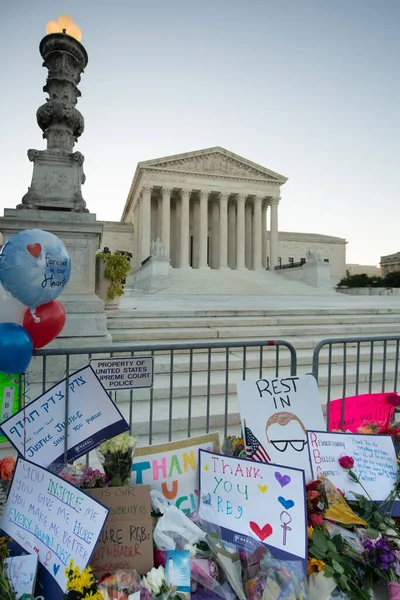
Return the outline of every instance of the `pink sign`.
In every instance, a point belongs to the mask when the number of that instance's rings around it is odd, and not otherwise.
[[[338,430],[356,432],[358,428],[370,422],[378,423],[382,428],[386,428],[392,417],[395,407],[400,404],[400,398],[397,393],[386,393],[366,394],[345,398],[344,426],[342,426],[342,399],[335,400],[330,403],[329,431]]]

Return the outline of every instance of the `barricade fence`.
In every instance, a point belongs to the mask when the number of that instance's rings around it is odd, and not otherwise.
[[[85,348],[44,349],[36,351],[25,380],[24,394],[19,397],[20,407],[36,398],[63,379],[67,379],[66,392],[65,429],[68,433],[68,381],[74,372],[88,365],[93,359],[110,359],[128,357],[151,357],[154,365],[154,383],[151,387],[136,389],[119,389],[118,380],[102,379],[111,397],[129,424],[131,432],[138,436],[140,445],[153,444],[215,431],[223,435],[240,433],[240,421],[236,391],[236,382],[246,379],[259,379],[298,374],[296,348],[285,340],[240,342],[180,343],[143,345],[139,344]],[[348,396],[381,391],[397,391],[398,383],[400,336],[387,336],[357,337],[325,339],[317,344],[312,353],[312,372],[319,385],[321,401],[329,420],[330,401]],[[67,441],[66,434],[64,451],[66,457]],[[311,372],[307,365],[303,372]],[[344,416],[343,402],[342,425]]]

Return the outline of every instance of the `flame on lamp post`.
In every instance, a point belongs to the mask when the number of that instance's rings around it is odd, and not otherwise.
[[[46,27],[46,33],[49,34],[58,33],[62,33],[70,36],[80,42],[82,39],[82,34],[81,30],[74,22],[72,18],[67,15],[62,15],[56,20],[49,21]]]

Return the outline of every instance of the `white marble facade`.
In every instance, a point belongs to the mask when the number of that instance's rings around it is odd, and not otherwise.
[[[159,238],[165,246],[165,253],[172,267],[179,268],[212,269],[253,269],[272,268],[278,264],[278,207],[280,199],[280,188],[287,178],[218,147],[196,152],[157,159],[139,163],[131,187],[122,218],[124,223],[133,223],[135,231],[134,244],[135,265],[139,265],[149,257],[151,241]],[[268,257],[265,232],[268,226],[269,232]]]

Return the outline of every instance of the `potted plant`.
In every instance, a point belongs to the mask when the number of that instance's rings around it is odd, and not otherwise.
[[[96,255],[96,293],[105,303],[105,309],[115,309],[119,307],[120,299],[124,292],[123,284],[130,270],[130,261],[129,254],[118,251],[112,254],[108,248],[104,248],[104,250]]]

